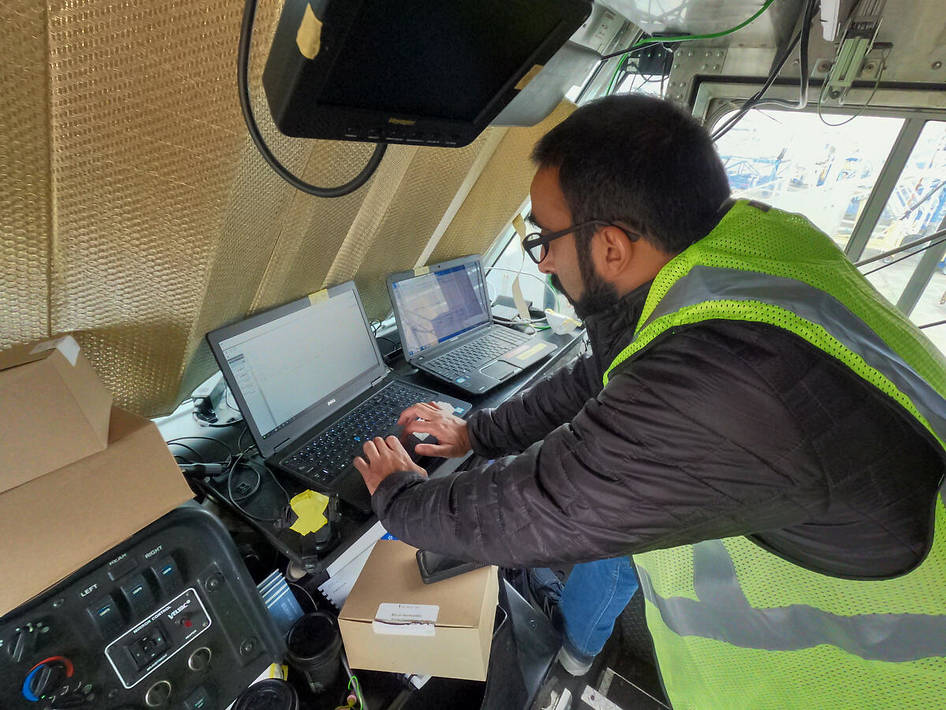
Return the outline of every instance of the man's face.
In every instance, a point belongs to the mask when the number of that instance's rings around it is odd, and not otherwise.
[[[566,296],[580,319],[611,307],[618,301],[618,295],[613,286],[605,282],[598,274],[589,249],[585,255],[579,255],[579,245],[573,232],[549,242],[545,258],[538,265],[539,271],[550,274],[553,286]],[[534,177],[530,191],[534,221],[543,233],[564,230],[573,224],[571,212],[559,185],[557,168],[541,168]]]

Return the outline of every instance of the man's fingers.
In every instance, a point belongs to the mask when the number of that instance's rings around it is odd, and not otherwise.
[[[367,460],[371,462],[378,458],[379,454],[377,447],[374,440],[369,440],[364,443],[363,448],[364,453]]]
[[[419,456],[434,456],[449,457],[450,448],[448,445],[436,444],[418,444],[415,448],[415,453]]]
[[[359,456],[354,458],[353,464],[358,471],[363,474],[366,472],[369,467],[366,461],[361,457]]]
[[[403,410],[399,416],[397,424],[402,426],[418,418],[425,410],[419,408],[423,406],[423,403],[417,403]]]
[[[404,437],[414,434],[423,434],[434,435],[439,439],[443,437],[444,430],[442,426],[435,422],[416,420],[405,426],[402,433]]]
[[[385,438],[384,442],[390,450],[395,451],[405,451],[402,443],[397,436],[391,435]]]

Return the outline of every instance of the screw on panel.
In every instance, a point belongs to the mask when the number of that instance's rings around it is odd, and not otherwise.
[[[719,71],[720,69],[720,65],[714,65],[713,68],[714,71]]]
[[[826,60],[819,63],[817,67],[817,71],[827,73],[832,67],[834,62],[828,61],[830,60]]]
[[[932,69],[935,70],[942,68],[943,64],[943,62],[938,60],[934,62],[933,62],[931,66]]]

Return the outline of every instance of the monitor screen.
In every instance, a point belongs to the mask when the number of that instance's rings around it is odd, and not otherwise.
[[[561,21],[558,12],[542,12],[543,0],[520,1],[515,8],[507,2],[444,2],[440,0],[414,0],[410,2],[367,2],[363,4],[354,24],[357,29],[357,41],[347,41],[338,54],[320,100],[323,104],[412,116],[424,116],[472,122]]]
[[[314,302],[307,299],[296,302],[301,307],[220,341],[219,347],[232,374],[228,380],[238,389],[261,436],[265,438],[290,423],[303,412],[382,364],[354,288]]]
[[[393,282],[392,287],[402,335],[402,346],[408,358],[420,352],[475,328],[490,322],[488,298],[479,260]]]
[[[316,4],[302,0],[285,0],[263,75],[263,84],[273,119],[282,133],[297,137],[457,146],[469,144],[530,81],[587,18],[593,5],[589,0],[328,0]]]

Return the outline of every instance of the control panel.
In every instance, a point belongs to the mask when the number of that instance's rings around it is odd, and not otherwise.
[[[223,710],[281,654],[279,638],[226,530],[213,515],[192,504],[172,512],[30,602],[0,618],[0,708],[46,710],[73,708],[129,710],[151,708]]]

